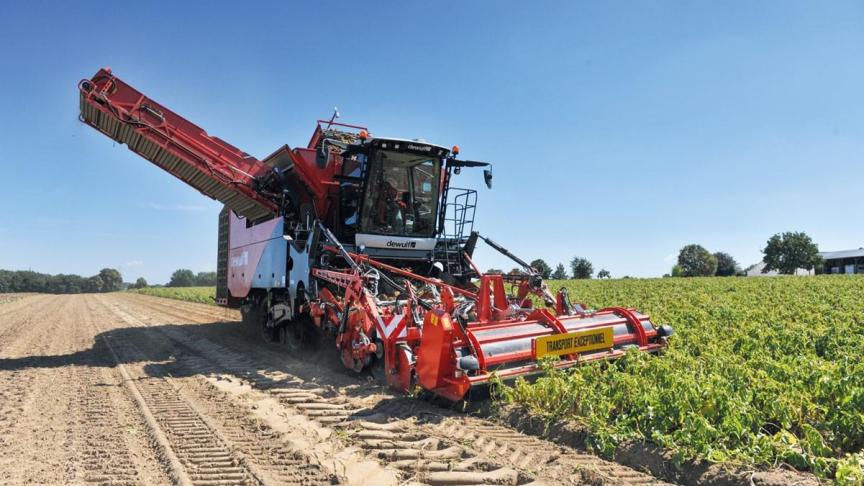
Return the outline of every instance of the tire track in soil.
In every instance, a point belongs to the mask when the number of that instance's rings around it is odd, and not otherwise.
[[[10,345],[14,344],[28,329],[39,325],[41,316],[34,314],[27,313],[21,311],[40,303],[42,308],[49,300],[49,296],[43,295],[36,295],[18,299],[11,304],[7,304],[0,308],[3,312],[0,315],[0,355],[2,355],[4,350]]]
[[[11,317],[28,323],[6,349],[0,362],[0,481],[4,484],[63,484],[93,482],[104,484],[164,484],[168,481],[145,438],[133,432],[142,430],[136,422],[135,410],[119,389],[112,370],[94,354],[92,333],[87,331],[92,317],[86,312],[83,296],[51,296],[49,300],[35,300]],[[118,474],[103,474],[106,469]]]
[[[67,322],[62,318],[69,315],[71,300],[59,298],[59,306],[45,307],[48,311],[35,318],[28,315],[26,305],[15,310],[25,315],[12,315],[12,319],[21,325],[4,347],[0,361],[0,443],[0,479],[4,484],[32,482],[48,483],[53,481],[68,482],[74,474],[70,469],[68,445],[70,441],[68,426],[69,387],[71,372],[68,366],[55,370],[41,366],[43,357],[55,354],[62,349],[68,349],[75,340],[75,335],[61,343],[44,337],[61,335],[70,331],[60,324]]]
[[[450,442],[435,438],[424,436],[413,423],[381,423],[386,417],[369,410],[358,409],[341,400],[317,395],[320,390],[306,386],[296,377],[272,377],[259,370],[259,366],[242,355],[204,339],[193,339],[176,329],[164,331],[179,343],[194,348],[204,359],[193,371],[201,375],[214,373],[243,377],[255,390],[264,391],[295,412],[324,426],[341,429],[337,435],[351,446],[359,447],[367,456],[392,467],[400,472],[403,480],[435,485],[466,484],[529,484],[533,479],[519,474],[516,470],[504,467],[479,457],[471,451]],[[113,309],[133,325],[143,321],[132,315],[130,309],[117,305]],[[288,388],[284,385],[293,383],[298,385]]]
[[[367,451],[369,455],[422,481],[433,484],[526,484],[538,478],[558,483],[625,484],[666,484],[651,476],[625,466],[532,437],[483,419],[450,412],[410,398],[385,399],[373,406],[340,396],[331,388],[307,382],[301,378],[284,373],[262,372],[261,365],[247,359],[248,353],[238,353],[208,341],[206,355],[212,359],[221,356],[222,372],[244,379],[253,389],[265,391],[301,414],[324,425],[341,430]],[[136,298],[133,303],[181,322],[197,321],[172,309],[173,301],[152,298]],[[194,312],[207,322],[219,318],[217,309],[196,308]],[[256,354],[256,359],[271,354],[271,350],[261,349]],[[183,302],[182,311],[189,312],[189,305]],[[283,362],[288,356],[283,355],[275,358]]]
[[[123,366],[135,380],[129,383],[138,390],[146,406],[164,433],[169,447],[176,455],[183,471],[175,471],[178,476],[185,477],[194,485],[233,484],[331,484],[330,478],[305,457],[286,448],[277,435],[253,421],[234,405],[223,400],[215,400],[213,395],[195,395],[189,383],[181,378],[171,377],[180,371],[178,363],[189,350],[179,348],[167,338],[161,339],[153,332],[136,338],[144,342],[124,341],[120,343],[106,337],[106,345],[115,351],[119,362],[150,362],[152,356],[168,356],[176,361],[172,363],[149,363],[145,370],[138,366]],[[146,327],[106,302],[99,296],[99,303],[107,310],[134,327]]]
[[[104,340],[94,335],[91,348],[85,359],[76,369],[75,381],[78,385],[76,414],[77,424],[75,449],[78,453],[77,462],[80,466],[79,475],[84,482],[115,485],[150,484],[163,484],[169,482],[169,467],[160,459],[149,435],[145,419],[124,386],[121,375]],[[83,296],[84,314],[89,328],[98,332],[99,325],[93,311],[92,296]]]

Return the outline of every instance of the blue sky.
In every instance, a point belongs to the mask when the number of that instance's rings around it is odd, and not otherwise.
[[[317,119],[339,106],[343,121],[368,125],[376,135],[415,138],[461,147],[463,157],[494,162],[494,190],[481,189],[476,228],[528,259],[542,257],[553,265],[580,254],[616,276],[659,276],[669,270],[680,246],[696,242],[713,251],[729,251],[743,266],[758,261],[766,239],[777,231],[804,230],[826,251],[864,246],[860,190],[864,181],[864,6],[859,2],[471,2],[275,2],[271,5],[205,2],[1,2],[0,10],[0,72],[2,76],[0,127],[0,267],[92,275],[105,266],[119,267],[128,282],[142,275],[152,283],[166,282],[173,269],[215,270],[217,212],[220,206],[78,121],[77,81],[105,66],[150,96],[253,155],[263,157],[282,144],[305,145]],[[477,254],[482,267],[513,267],[490,250]],[[465,171],[460,182],[480,187],[481,174]]]

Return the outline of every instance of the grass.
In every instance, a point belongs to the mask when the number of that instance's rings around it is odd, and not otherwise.
[[[502,400],[516,403],[549,420],[569,420],[587,432],[590,444],[601,453],[611,454],[619,444],[632,440],[647,440],[672,450],[678,459],[702,458],[712,461],[771,467],[787,464],[845,484],[864,484],[864,276],[822,276],[816,277],[659,279],[637,279],[549,282],[553,292],[562,286],[568,288],[572,300],[597,308],[616,305],[631,306],[651,315],[655,323],[669,323],[676,329],[667,352],[658,357],[634,353],[612,364],[593,364],[564,372],[550,371],[533,383],[519,381],[503,390]]]
[[[141,289],[130,289],[129,292],[159,297],[175,299],[185,301],[215,305],[215,287],[150,287]]]

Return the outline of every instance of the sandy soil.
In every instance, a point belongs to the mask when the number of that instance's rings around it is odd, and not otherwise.
[[[257,333],[243,328],[235,311],[133,294],[64,296],[32,295],[0,305],[0,484],[368,484],[660,484],[649,475],[436,404],[393,394],[375,383],[343,371],[330,348],[293,356],[280,345],[263,343]]]

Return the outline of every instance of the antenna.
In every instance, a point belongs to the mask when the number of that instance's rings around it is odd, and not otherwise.
[[[329,129],[332,125],[336,119],[340,117],[340,115],[337,107],[334,106],[334,111],[328,123],[327,129],[328,128]]]

